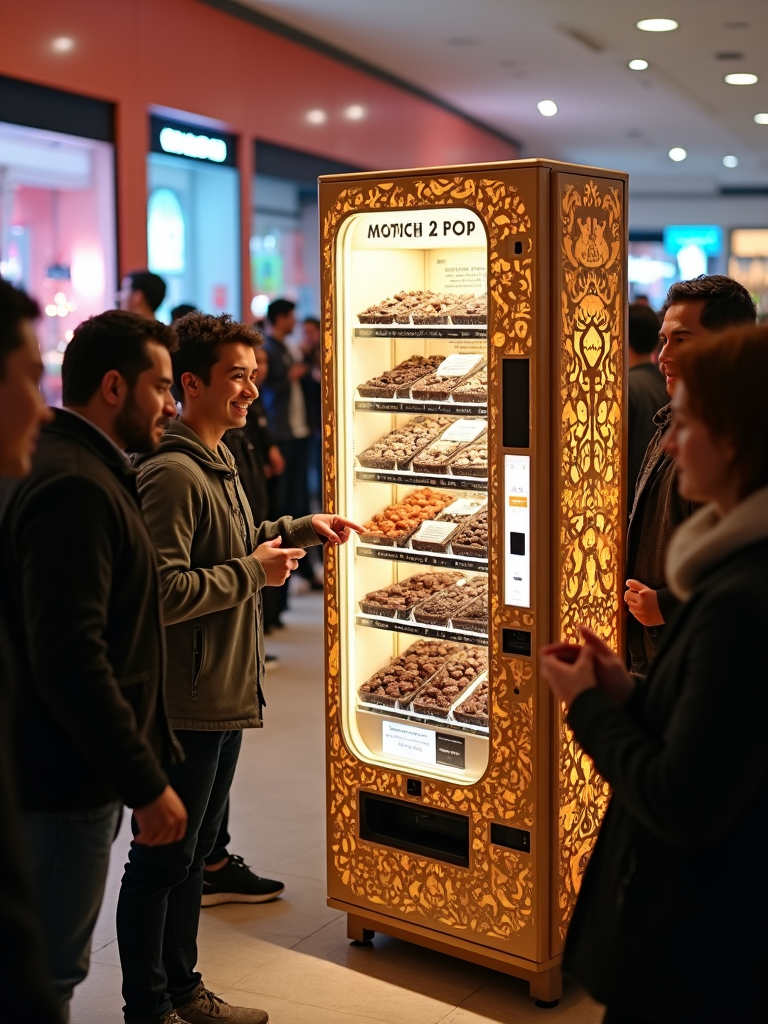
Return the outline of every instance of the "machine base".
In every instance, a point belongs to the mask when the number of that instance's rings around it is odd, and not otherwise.
[[[328,902],[329,907],[347,912],[347,934],[353,945],[359,946],[371,944],[376,932],[436,950],[521,979],[528,983],[530,996],[540,1008],[550,1008],[557,1005],[562,994],[561,955],[542,963],[536,963],[495,950],[437,933],[425,928],[417,928],[405,922],[397,922],[383,915],[366,910],[364,916],[358,908],[353,908],[341,901],[329,897]]]

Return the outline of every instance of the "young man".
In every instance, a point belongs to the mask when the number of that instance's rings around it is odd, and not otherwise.
[[[186,812],[161,766],[177,749],[168,725],[164,705],[164,639],[155,554],[140,513],[134,473],[123,451],[150,451],[159,444],[167,420],[176,410],[170,397],[172,333],[161,325],[122,311],[110,311],[80,324],[66,351],[62,369],[64,407],[43,430],[29,477],[0,485],[0,550],[6,581],[4,609],[20,678],[13,727],[15,764],[35,891],[41,910],[49,970],[59,999],[66,1010],[74,988],[87,974],[92,931],[102,902],[110,851],[124,802],[134,809],[138,844],[153,845],[178,842],[186,828]]]
[[[12,720],[15,691],[20,682],[10,655],[11,644],[3,618],[0,614],[0,947],[3,953],[0,963],[0,986],[5,992],[14,988],[24,993],[23,1009],[14,1011],[20,1020],[42,1024],[61,1024],[64,1018],[48,978],[39,923],[33,898],[22,834],[11,752]],[[53,418],[43,401],[40,390],[43,368],[33,323],[39,315],[38,305],[24,293],[0,280],[0,476],[18,478],[30,473],[32,456],[41,425]],[[6,591],[3,569],[0,565],[0,599],[14,599]]]
[[[221,440],[227,429],[244,428],[250,405],[257,396],[255,348],[262,341],[259,333],[229,317],[191,313],[178,323],[179,348],[174,358],[175,384],[183,398],[181,419],[170,424],[158,453],[140,461],[139,482],[142,508],[159,556],[169,662],[169,709],[171,722],[187,756],[185,762],[171,767],[168,773],[189,810],[189,828],[185,841],[159,851],[132,844],[119,899],[117,920],[126,1021],[261,1024],[269,1019],[265,1011],[228,1006],[206,988],[195,967],[204,860],[213,850],[227,802],[244,728],[260,727],[264,668],[260,591],[265,585],[281,586],[311,544],[347,542],[354,524],[338,516],[322,514],[255,525],[231,455]],[[255,877],[263,899],[276,897],[283,889],[282,883]]]
[[[662,441],[671,421],[671,408],[668,403],[654,418],[658,429],[650,442],[639,473],[627,539],[627,590],[624,598],[629,611],[627,630],[628,661],[631,672],[645,674],[655,654],[665,624],[679,603],[668,589],[665,576],[666,553],[672,533],[681,522],[693,513],[695,506],[680,496],[677,489],[675,460],[662,448]],[[756,308],[747,290],[733,279],[718,274],[675,283],[669,290],[663,310],[659,366],[665,378],[667,394],[673,395],[676,380],[675,355],[678,346],[717,334],[732,326],[756,322]]]
[[[628,415],[627,512],[631,511],[638,475],[648,446],[657,429],[653,419],[657,412],[669,402],[664,378],[653,359],[653,355],[659,345],[660,320],[654,310],[646,303],[632,303],[628,310]]]
[[[166,293],[166,284],[162,277],[145,269],[130,272],[122,279],[121,288],[117,295],[120,309],[136,313],[141,316],[151,320],[156,320],[155,313],[164,300]]]

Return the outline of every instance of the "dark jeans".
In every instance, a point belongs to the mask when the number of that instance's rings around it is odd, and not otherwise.
[[[117,934],[123,977],[124,1016],[139,1019],[157,1018],[189,1000],[202,977],[196,970],[198,929],[203,876],[203,861],[215,846],[241,747],[242,731],[202,731],[180,730],[176,733],[187,759],[166,769],[170,783],[183,801],[189,816],[185,839],[166,846],[148,847],[132,842],[117,906]]]
[[[110,853],[122,810],[121,803],[111,803],[99,808],[67,812],[26,812],[21,816],[29,855],[35,895],[39,909],[49,974],[66,1016],[74,988],[88,975],[92,934],[102,903],[108,870]]]
[[[225,859],[228,855],[228,847],[231,838],[228,829],[230,802],[228,797],[225,807],[218,833],[211,853],[204,858],[204,862],[205,866],[216,864]]]

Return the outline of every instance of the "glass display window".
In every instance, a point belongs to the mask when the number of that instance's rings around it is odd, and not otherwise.
[[[364,762],[470,783],[482,777],[488,765],[488,637],[487,278],[488,248],[484,223],[472,210],[454,209],[362,213],[349,217],[339,233],[335,255],[340,317],[337,327],[339,417],[337,443],[340,508],[366,528],[355,544],[340,551],[344,668],[343,727],[348,742]]]
[[[38,330],[45,370],[42,386],[47,401],[55,406],[61,403],[61,367],[63,355],[77,323],[114,305],[116,274],[114,170],[114,151],[111,143],[12,124],[0,123],[0,275],[36,298],[44,312]]]
[[[148,199],[147,218],[148,268],[163,277],[167,287],[166,298],[156,313],[159,319],[170,323],[172,309],[182,303],[189,303],[206,312],[217,314],[227,312],[239,317],[241,308],[240,273],[239,175],[235,165],[235,138],[227,133],[158,116],[151,116],[152,151],[147,158]]]

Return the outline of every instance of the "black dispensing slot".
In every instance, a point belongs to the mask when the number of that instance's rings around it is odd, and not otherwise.
[[[531,852],[530,841],[530,832],[528,831],[496,823],[491,823],[490,828],[490,840],[492,844],[503,846],[507,848],[527,853]]]
[[[525,358],[511,358],[502,360],[502,439],[504,448],[526,449],[530,447],[530,417],[529,413],[530,397],[530,360]]]
[[[519,655],[529,657],[531,656],[531,634],[529,631],[507,628],[503,628],[502,633],[502,650],[504,654]]]
[[[465,816],[381,796],[361,790],[359,794],[360,800],[360,838],[373,843],[378,843],[416,854],[431,857],[464,867],[469,867],[469,819]]]

